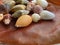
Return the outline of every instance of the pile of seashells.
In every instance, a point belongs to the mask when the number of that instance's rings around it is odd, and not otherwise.
[[[53,12],[49,11],[46,9],[48,6],[49,5],[47,1],[45,0],[8,0],[10,1],[6,0],[3,0],[2,8],[3,6],[5,9],[4,13],[0,13],[0,21],[2,21],[3,19],[4,24],[9,25],[7,24],[11,24],[10,23],[12,19],[12,18],[16,18],[17,20],[15,26],[18,27],[25,27],[31,24],[33,20],[33,22],[38,22],[40,20],[51,20],[55,18],[55,14]],[[1,7],[1,3],[0,5]],[[0,7],[0,9],[1,9],[1,8]]]

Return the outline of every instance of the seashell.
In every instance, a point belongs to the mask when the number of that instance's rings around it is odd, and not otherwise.
[[[4,24],[9,25],[11,21],[11,14],[6,14],[5,13],[4,18],[3,20]]]
[[[38,13],[38,14],[44,9],[39,5],[35,5],[33,9],[32,9],[34,13]]]
[[[35,13],[33,15],[32,13],[32,18],[33,22],[38,22],[40,19],[41,18],[39,14]]]
[[[46,20],[51,20],[55,18],[55,14],[46,10],[45,10],[40,13],[41,19]]]
[[[39,6],[43,7],[44,10],[48,5],[48,2],[45,0],[36,0],[38,5],[41,5]]]
[[[2,21],[4,17],[3,14],[0,14],[0,21]]]
[[[21,15],[25,15],[29,14],[29,11],[27,10],[19,10],[12,14],[12,17],[17,18],[21,16]]]
[[[6,3],[8,3],[15,0],[3,0],[4,5]]]
[[[6,14],[7,13],[7,9],[4,4],[0,4],[0,14]]]
[[[4,4],[8,11],[10,11],[13,6],[15,5],[15,1],[11,1],[11,2],[4,3]]]
[[[16,5],[10,10],[13,12],[15,12],[19,10],[25,10],[26,6],[24,5]]]
[[[27,4],[29,2],[26,0],[15,0],[16,3],[21,4]]]
[[[26,10],[20,10],[23,16],[24,15],[28,15],[30,11]]]
[[[30,11],[32,10],[32,8],[36,5],[34,3],[30,2],[27,4],[27,8],[26,9]]]
[[[12,1],[8,3],[10,5],[10,9],[11,8],[17,3],[14,1]]]
[[[16,22],[15,26],[18,27],[25,27],[30,25],[32,21],[32,17],[28,15],[22,15],[21,18],[20,16]]]

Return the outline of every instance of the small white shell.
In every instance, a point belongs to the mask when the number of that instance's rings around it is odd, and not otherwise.
[[[36,13],[32,14],[33,23],[34,22],[38,22],[40,19],[40,15]]]
[[[46,10],[44,10],[40,13],[41,19],[47,20],[50,20],[55,18],[55,14]]]
[[[43,7],[44,9],[48,6],[48,2],[45,0],[37,0],[37,4]]]

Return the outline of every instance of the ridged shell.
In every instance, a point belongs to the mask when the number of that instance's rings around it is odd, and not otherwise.
[[[23,16],[19,17],[15,25],[17,27],[25,27],[30,25],[32,21],[32,17],[28,15],[21,15]]]

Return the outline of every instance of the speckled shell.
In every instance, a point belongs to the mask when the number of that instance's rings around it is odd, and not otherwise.
[[[38,13],[38,14],[44,9],[39,5],[35,5],[32,10],[33,10],[34,13]]]
[[[24,5],[16,5],[10,10],[13,12],[20,10],[25,10],[26,6]]]
[[[55,18],[55,14],[46,10],[45,10],[40,13],[41,19],[46,20],[50,20]]]
[[[19,17],[15,25],[17,27],[25,27],[30,25],[32,21],[32,17],[28,15],[21,15],[23,16]]]
[[[14,18],[17,18],[21,16],[21,15],[25,15],[29,14],[29,11],[27,10],[19,10],[17,11],[12,14],[13,19]]]
[[[40,19],[41,18],[39,14],[35,13],[33,15],[32,13],[32,18],[33,22],[38,22]]]

